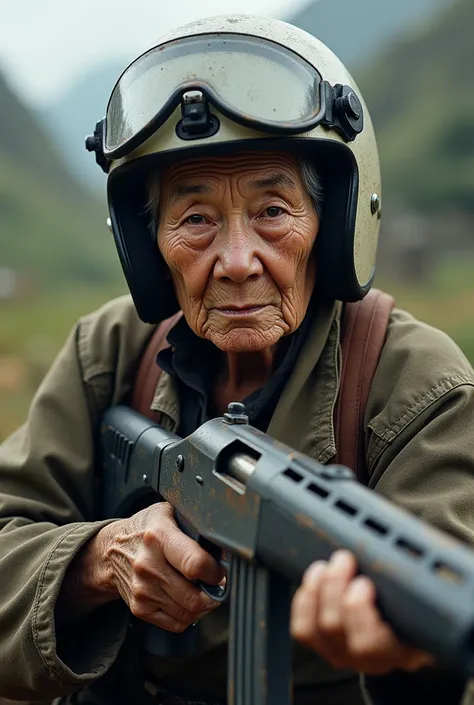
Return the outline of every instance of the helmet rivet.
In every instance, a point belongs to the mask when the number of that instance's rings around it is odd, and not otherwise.
[[[362,107],[355,93],[351,92],[346,97],[346,109],[348,116],[356,120],[360,119],[362,111]]]
[[[379,195],[375,193],[371,196],[371,211],[373,215],[374,215],[380,212],[381,204],[381,200]]]

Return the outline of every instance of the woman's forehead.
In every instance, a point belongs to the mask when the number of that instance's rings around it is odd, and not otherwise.
[[[169,190],[176,184],[186,184],[197,179],[201,182],[209,181],[209,187],[212,187],[212,183],[229,177],[234,178],[245,179],[256,188],[286,187],[293,188],[300,184],[299,174],[300,172],[297,160],[294,156],[285,152],[247,152],[243,151],[235,154],[217,157],[204,157],[177,163],[169,166],[159,175],[163,187]]]

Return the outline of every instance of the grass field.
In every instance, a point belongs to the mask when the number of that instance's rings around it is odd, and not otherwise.
[[[460,259],[449,259],[441,263],[438,268],[434,271],[430,283],[423,286],[402,286],[387,277],[376,281],[376,286],[389,292],[395,297],[398,308],[404,308],[421,320],[445,331],[454,339],[474,366],[474,256]]]
[[[10,389],[0,388],[0,439],[4,438],[25,419],[30,401],[42,377],[54,358],[76,320],[81,316],[92,311],[110,298],[125,292],[125,287],[115,289],[91,288],[57,293],[25,301],[0,302],[0,357],[7,361],[21,361],[21,384],[15,388]]]
[[[114,289],[92,288],[57,293],[30,300],[0,303],[0,359],[15,362],[15,370],[19,366],[20,383],[9,389],[0,385],[0,439],[15,429],[26,417],[28,406],[36,388],[75,321],[82,315],[93,310],[107,300],[126,291],[124,287]],[[460,346],[474,365],[474,256],[460,261],[450,260],[443,262],[433,274],[431,282],[423,287],[402,286],[386,277],[377,279],[376,285],[393,294],[399,307],[405,308],[419,318],[446,331]]]

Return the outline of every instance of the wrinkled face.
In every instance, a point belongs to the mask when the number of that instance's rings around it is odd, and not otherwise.
[[[228,352],[258,351],[272,346],[284,335],[293,333],[303,320],[315,281],[315,266],[311,254],[319,226],[319,220],[309,195],[304,187],[296,160],[290,155],[278,152],[262,153],[243,152],[229,157],[199,159],[171,166],[161,174],[160,191],[160,216],[158,230],[158,246],[170,270],[178,301],[189,325],[197,335],[208,339],[221,349]]]

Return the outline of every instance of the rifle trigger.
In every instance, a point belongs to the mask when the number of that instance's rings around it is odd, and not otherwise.
[[[229,596],[230,588],[230,563],[226,556],[221,551],[221,555],[218,559],[215,555],[217,562],[226,570],[225,584],[224,586],[220,585],[210,585],[198,580],[197,584],[203,592],[216,602],[221,603],[225,602]]]
[[[207,551],[226,572],[226,581],[224,586],[220,585],[212,585],[205,583],[202,581],[196,581],[196,583],[205,594],[216,602],[221,603],[227,600],[229,592],[228,588],[229,582],[229,562],[226,557],[225,553],[222,548],[201,536],[198,539],[199,545]]]
[[[229,582],[227,576],[225,586],[217,585],[210,585],[205,583],[201,581],[198,581],[197,584],[204,593],[209,597],[216,602],[221,603],[225,602],[227,600],[229,593]]]

